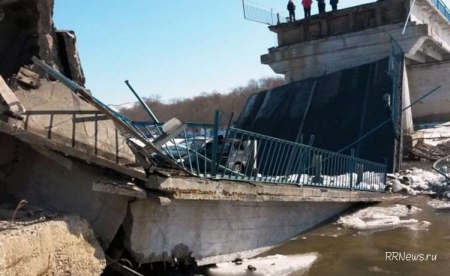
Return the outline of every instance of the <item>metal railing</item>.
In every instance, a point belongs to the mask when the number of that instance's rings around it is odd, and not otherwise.
[[[252,21],[269,25],[274,25],[288,22],[288,16],[273,9],[267,9],[263,7],[256,7],[257,4],[250,2],[246,0],[242,0],[243,11],[245,19]]]
[[[432,4],[434,4],[436,7],[442,14],[446,19],[450,21],[450,10],[445,3],[441,0],[431,0]]]
[[[442,158],[435,162],[433,166],[433,169],[446,178],[447,183],[450,183],[450,156],[448,156],[443,158]]]
[[[390,54],[389,63],[388,74],[392,79],[392,88],[393,86],[392,94],[392,98],[390,99],[390,105],[392,121],[393,122],[395,131],[399,134],[399,130],[402,128],[397,125],[401,124],[402,108],[401,104],[402,100],[402,89],[403,67],[404,53],[402,49],[395,39],[391,36],[390,43]],[[389,101],[387,98],[386,101]]]
[[[135,122],[113,110],[90,94],[87,90],[70,80],[54,69],[36,58],[33,58],[34,63],[50,75],[57,79],[113,120],[128,140],[139,145],[138,155],[143,151],[145,158],[151,158],[152,162],[162,166],[166,164],[171,167],[199,177],[261,182],[282,183],[300,185],[381,192],[385,190],[387,166],[354,157],[354,153],[350,156],[315,148],[311,146],[284,140],[230,127],[233,117],[227,118],[216,112],[213,124],[191,123],[186,123],[183,131],[161,146],[156,146],[155,141],[164,134],[163,128],[164,124],[159,122]],[[147,167],[147,163],[141,165]]]
[[[132,121],[128,118],[110,108],[109,106],[103,103],[92,95],[88,90],[69,79],[56,70],[34,56],[32,59],[35,65],[42,69],[46,73],[59,81],[77,95],[81,97],[86,101],[91,104],[111,119],[119,130],[127,137],[134,138],[143,145],[142,151],[147,155],[153,154],[157,154],[164,163],[173,168],[183,170],[179,165],[170,158],[165,155],[153,144],[151,139],[139,130]],[[191,172],[184,170],[188,175]]]
[[[350,156],[320,149],[307,145],[284,140],[235,128],[222,128],[217,124],[208,124],[186,123],[187,129],[171,142],[163,146],[164,153],[182,167],[198,177],[258,182],[293,184],[300,186],[311,186],[381,192],[385,190],[387,165],[376,163]],[[133,122],[134,126],[151,135],[156,132],[163,125],[151,122]]]

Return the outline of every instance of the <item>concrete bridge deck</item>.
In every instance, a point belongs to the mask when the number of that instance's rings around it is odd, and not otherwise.
[[[145,187],[151,190],[155,190],[167,195],[174,199],[187,200],[203,200],[238,201],[262,202],[267,201],[294,202],[379,202],[394,198],[393,194],[375,192],[355,191],[344,189],[335,189],[327,187],[314,187],[298,186],[286,184],[275,184],[251,182],[207,179],[185,178],[174,177],[166,178],[158,176],[150,176]]]

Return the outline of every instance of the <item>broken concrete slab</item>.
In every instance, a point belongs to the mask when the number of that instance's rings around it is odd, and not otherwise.
[[[102,177],[93,182],[93,191],[102,192],[110,194],[114,194],[119,195],[135,198],[144,199],[148,199],[147,191],[137,186],[133,183],[121,183],[115,180],[109,179],[105,177]]]
[[[84,153],[84,152],[63,144],[58,143],[39,135],[27,131],[15,125],[7,124],[0,121],[0,137],[9,137],[14,141],[19,141],[48,150],[52,150],[61,153],[66,156],[71,156],[90,164],[94,164],[103,168],[108,168],[128,176],[145,181],[146,180],[146,176],[144,172],[139,170],[122,166],[106,159]],[[0,141],[5,140],[9,146],[12,142],[3,138]],[[11,148],[9,149],[13,150],[16,148]],[[1,146],[0,150],[3,150]],[[1,170],[0,175],[1,177]]]
[[[378,202],[399,198],[398,195],[379,193],[336,189],[308,187],[300,187],[293,185],[250,183],[227,181],[221,181],[206,179],[173,177],[167,178],[151,175],[148,179],[146,185],[147,188],[169,194],[175,199],[195,200],[240,201],[257,202],[270,201],[293,202]]]
[[[39,83],[39,74],[35,73],[32,71],[23,67],[21,67],[18,73],[16,78],[18,82],[19,82],[33,88],[37,88]]]
[[[21,114],[25,112],[26,111],[24,107],[22,106],[20,102],[16,96],[11,90],[2,77],[0,75],[0,105],[1,105],[3,101],[6,105],[8,110],[14,113]]]
[[[62,166],[67,169],[70,170],[72,169],[72,161],[61,154],[41,146],[31,145],[29,146],[44,156],[55,161],[58,165]]]
[[[50,211],[61,213],[75,213],[87,220],[91,225],[105,249],[115,236],[127,212],[128,201],[133,198],[123,196],[96,192],[92,191],[92,183],[103,175],[110,173],[109,169],[103,169],[75,159],[71,160],[72,166],[70,170],[58,164],[53,158],[49,158],[37,152],[25,143],[19,142],[15,149],[14,154],[16,162],[11,162],[9,172],[0,180],[8,184],[6,192],[16,198],[27,200],[30,204],[39,205]],[[0,142],[5,134],[0,134]]]
[[[101,113],[94,107],[81,99],[74,94],[70,90],[60,83],[55,82],[43,81],[41,86],[37,89],[27,90],[20,88],[14,92],[18,99],[27,110],[24,116],[25,120],[23,124],[23,128],[28,131],[42,136],[52,141],[71,147],[91,156],[97,156],[119,164],[134,164],[136,159],[126,143],[126,141],[115,127],[114,123]]]
[[[74,31],[65,31],[57,30],[56,33],[57,38],[60,49],[61,60],[64,71],[63,71],[65,76],[81,85],[84,85],[86,80],[84,74],[76,45],[76,37]]]
[[[194,257],[198,265],[204,265],[241,258],[252,257],[285,241],[337,214],[349,208],[352,204],[344,202],[338,203],[314,202],[250,202],[175,200],[169,206],[161,206],[147,200],[141,200],[130,203],[129,213],[124,223],[124,227],[126,234],[126,245],[137,262],[144,263],[162,261],[173,262],[175,256],[179,261],[185,258]]]
[[[123,183],[123,182],[104,177],[96,180],[93,184],[93,191],[107,193],[109,194],[125,196],[133,198],[142,199],[146,199],[151,200],[162,206],[170,205],[172,200],[167,197],[160,194],[154,192],[150,192],[137,186],[133,183]]]

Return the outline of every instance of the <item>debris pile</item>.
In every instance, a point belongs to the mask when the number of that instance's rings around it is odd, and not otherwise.
[[[410,170],[401,171],[395,174],[388,175],[388,185],[392,192],[397,193],[401,193],[411,195],[416,195],[420,194],[431,195],[435,197],[442,198],[450,198],[450,188],[447,184],[444,177],[436,172],[420,169],[414,168]]]
[[[417,126],[418,130],[414,135],[412,143],[413,147],[409,146],[408,150],[417,157],[431,161],[435,161],[439,159],[450,155],[450,121],[445,123],[438,123],[421,125]]]

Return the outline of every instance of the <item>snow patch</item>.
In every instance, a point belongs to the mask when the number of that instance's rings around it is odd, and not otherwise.
[[[137,105],[137,103],[135,102],[131,102],[129,103],[119,104],[117,105],[111,104],[107,106],[111,108],[111,109],[117,112],[121,112],[119,111],[122,110],[131,109]]]
[[[288,275],[293,272],[306,272],[318,258],[318,253],[308,253],[310,254],[288,255],[290,256],[277,255],[253,259],[244,259],[239,265],[233,262],[229,262],[216,264],[216,267],[208,269],[208,275],[219,276],[237,276],[241,275],[268,276],[279,276]],[[252,272],[248,270],[249,264],[257,269]]]
[[[412,189],[421,189],[426,190],[430,188],[430,186],[437,185],[443,185],[445,181],[445,177],[433,171],[426,171],[421,169],[413,168],[413,169],[409,171],[408,177],[411,178],[412,181],[410,185]]]
[[[384,179],[385,175],[382,173],[378,173],[370,171],[367,171],[362,174],[361,180],[358,184],[358,176],[356,173],[331,176],[327,175],[321,175],[320,184],[326,186],[334,186],[340,188],[344,188],[351,189],[351,182],[357,189],[376,190],[380,190],[384,189]],[[296,174],[287,176],[278,176],[268,177],[268,180],[275,182],[287,181],[292,182],[296,182],[300,184],[300,185],[312,183],[316,183],[317,181],[313,175],[303,174],[300,175]]]

